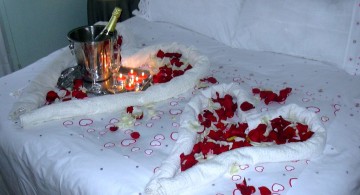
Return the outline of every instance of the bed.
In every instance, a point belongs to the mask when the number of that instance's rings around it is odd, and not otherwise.
[[[360,131],[359,126],[360,108],[359,47],[359,1],[289,1],[279,0],[270,2],[229,0],[225,3],[212,0],[207,4],[201,1],[141,0],[134,17],[118,24],[117,30],[123,37],[123,64],[131,66],[148,64],[144,56],[155,56],[159,50],[181,52],[194,68],[167,83],[152,86],[142,93],[107,95],[45,105],[46,92],[54,90],[58,77],[64,68],[77,65],[68,47],[62,48],[30,65],[0,79],[1,92],[0,157],[1,194],[164,194],[285,194],[292,195],[315,194],[360,194]],[[220,98],[217,94],[231,94],[239,100],[250,103],[254,108],[236,114],[238,120],[253,126],[280,115],[285,117],[298,119],[313,129],[314,133],[308,140],[292,143],[259,145],[226,151],[218,155],[211,155],[191,167],[180,167],[180,154],[188,154],[201,133],[189,130],[189,126],[200,128],[189,122],[199,114],[209,99]],[[279,94],[282,89],[289,89],[284,98],[276,102],[259,96],[260,90]],[[144,117],[137,120],[126,119],[129,106],[139,107]],[[18,110],[23,100],[31,102],[25,110]]]

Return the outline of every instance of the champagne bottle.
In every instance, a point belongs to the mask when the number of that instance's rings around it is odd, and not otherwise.
[[[112,17],[110,19],[108,23],[100,33],[96,36],[94,40],[97,41],[104,40],[110,38],[112,36],[116,26],[117,21],[121,14],[122,10],[121,8],[117,7],[115,7],[112,13]]]

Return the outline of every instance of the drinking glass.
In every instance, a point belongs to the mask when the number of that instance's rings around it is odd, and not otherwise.
[[[91,93],[96,94],[100,94],[101,92],[101,86],[98,82],[97,84],[97,67],[93,66],[92,67],[89,63],[86,67],[85,65],[87,71],[91,74],[92,80],[92,84],[90,88],[87,90]]]
[[[114,52],[114,58],[111,63],[109,67],[109,69],[112,74],[112,86],[111,88],[114,92],[115,93],[119,91],[119,87],[117,82],[117,78],[119,71],[119,70],[121,66],[121,57],[120,50],[118,47],[117,52]]]

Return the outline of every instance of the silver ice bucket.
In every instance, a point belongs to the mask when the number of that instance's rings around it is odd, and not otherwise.
[[[70,31],[67,36],[70,42],[69,47],[76,58],[77,63],[83,71],[83,76],[84,80],[93,82],[94,81],[98,82],[103,81],[109,79],[111,75],[111,71],[109,69],[110,64],[114,62],[113,56],[113,45],[116,41],[117,36],[117,32],[115,31],[112,37],[104,40],[95,41],[95,37],[100,33],[105,26],[99,25],[94,25],[92,26],[85,26],[76,28]]]

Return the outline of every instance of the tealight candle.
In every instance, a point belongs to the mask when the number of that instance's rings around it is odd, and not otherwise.
[[[129,77],[133,79],[134,79],[137,74],[138,73],[134,72],[134,71],[132,68],[128,74]]]
[[[142,72],[140,76],[139,74],[139,79],[142,81],[146,80],[148,76],[143,72]]]
[[[143,81],[140,79],[138,78],[140,77],[135,77],[135,82],[134,80],[135,87],[135,91],[140,91],[141,90],[141,86]]]
[[[126,90],[129,91],[133,91],[135,89],[135,85],[133,83],[129,82],[125,87]]]
[[[126,78],[121,72],[117,78],[117,82],[120,83],[118,84],[124,86],[126,82]]]
[[[134,82],[137,83],[141,84],[143,81],[143,79],[139,78],[141,77],[136,76]]]

